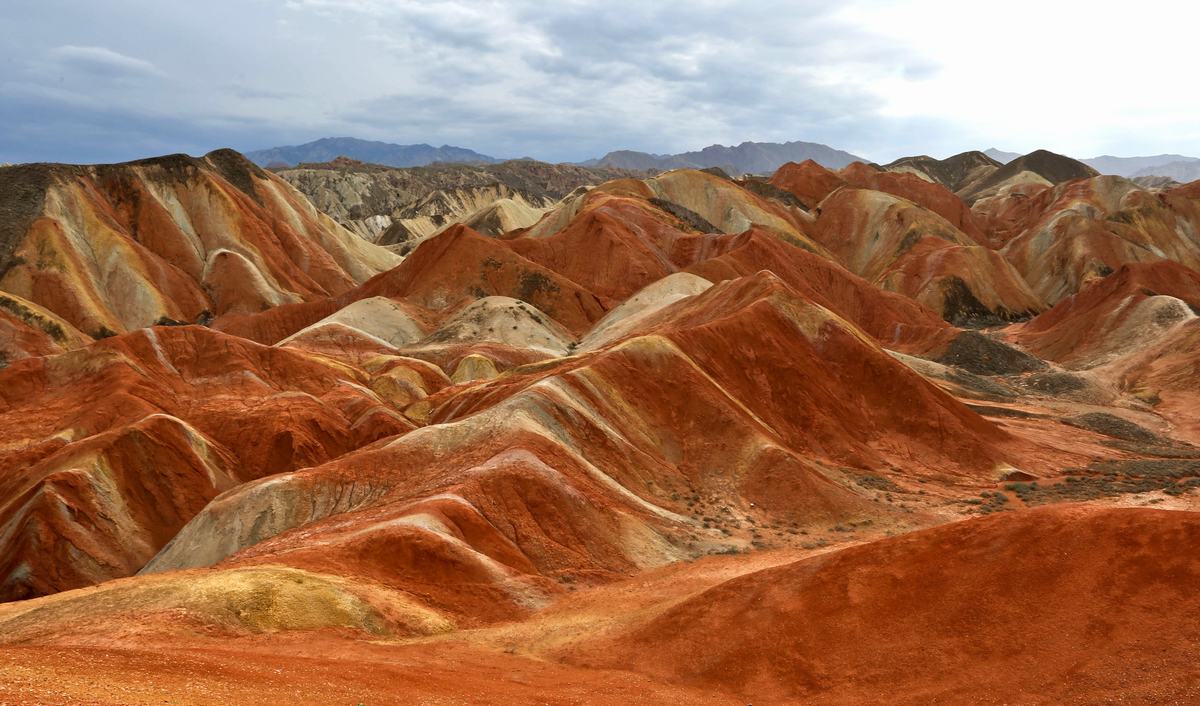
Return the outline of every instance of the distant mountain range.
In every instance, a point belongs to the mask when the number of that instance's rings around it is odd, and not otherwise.
[[[802,162],[810,159],[829,169],[838,169],[857,161],[869,161],[851,153],[817,143],[794,141],[785,143],[745,142],[735,146],[713,145],[700,150],[674,154],[658,154],[628,150],[612,151],[600,158],[578,162],[580,166],[643,171],[663,171],[682,168],[721,168],[732,175],[772,173],[787,162]],[[505,161],[470,149],[448,145],[437,147],[427,144],[403,145],[345,137],[321,139],[301,145],[278,147],[245,153],[250,160],[261,166],[292,167],[302,163],[327,163],[341,156],[367,163],[396,167],[419,167],[436,163],[493,164]],[[1164,154],[1154,156],[1120,157],[1105,155],[1079,161],[1102,173],[1130,178],[1162,176],[1184,183],[1200,179],[1200,159],[1176,154]],[[1003,166],[1023,155],[992,147],[982,153]]]
[[[853,154],[816,143],[794,141],[783,143],[744,142],[736,146],[712,145],[701,150],[671,155],[664,155],[626,150],[611,152],[601,158],[581,162],[583,166],[644,170],[664,170],[682,168],[720,168],[734,175],[746,173],[759,174],[770,174],[787,162],[802,162],[810,159],[827,168],[838,169],[854,162],[866,160]]]
[[[1174,154],[1162,154],[1155,156],[1131,157],[1116,157],[1107,155],[1081,160],[1101,173],[1127,177],[1150,176],[1170,176],[1179,180],[1176,174],[1163,170],[1172,170],[1177,173],[1187,168],[1181,165],[1192,165],[1192,173],[1200,176],[1200,159]],[[1193,176],[1189,181],[1199,177]]]
[[[800,162],[810,159],[828,168],[837,169],[856,161],[866,161],[858,156],[817,143],[795,141],[784,143],[768,143],[746,142],[736,146],[712,145],[701,150],[670,155],[623,150],[611,152],[603,157],[579,162],[580,166],[648,171],[662,171],[680,168],[703,168],[719,167],[733,174],[751,173],[769,174],[788,161]],[[469,149],[447,145],[436,147],[426,144],[405,145],[343,137],[321,139],[301,145],[270,148],[246,153],[250,160],[261,166],[292,167],[302,163],[328,163],[340,156],[367,163],[396,167],[417,167],[437,163],[491,164],[504,161]]]
[[[364,162],[395,167],[409,167],[424,166],[438,162],[451,163],[490,164],[501,160],[464,148],[447,145],[436,147],[426,144],[403,145],[345,137],[321,139],[301,145],[270,148],[246,153],[250,160],[261,166],[295,166],[302,163],[325,163],[340,157],[346,157]]]
[[[1105,155],[1078,160],[1102,174],[1121,176],[1131,178],[1157,176],[1169,177],[1182,183],[1200,179],[1200,159],[1176,154],[1161,154],[1153,156],[1120,157]],[[1017,153],[1003,151],[993,147],[983,152],[1003,165],[1021,156]]]
[[[1200,180],[1200,160],[1193,158],[1184,158],[1184,159],[1141,169],[1132,175],[1133,178],[1148,177],[1166,177],[1181,183],[1188,183],[1193,181]]]

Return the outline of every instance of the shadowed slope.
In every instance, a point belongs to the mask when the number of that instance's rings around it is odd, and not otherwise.
[[[1037,150],[1013,160],[1003,165],[983,178],[969,185],[956,190],[963,199],[969,203],[988,197],[1012,185],[1034,183],[1056,185],[1071,181],[1099,176],[1098,172],[1087,165],[1074,159],[1045,150]]]

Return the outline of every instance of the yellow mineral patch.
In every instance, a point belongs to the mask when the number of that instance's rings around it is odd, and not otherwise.
[[[0,613],[0,643],[25,641],[40,635],[69,631],[68,626],[79,626],[82,620],[100,630],[112,630],[112,620],[140,621],[151,615],[167,613],[185,618],[187,623],[207,625],[237,632],[264,633],[331,628],[347,628],[377,635],[426,635],[452,630],[453,623],[408,595],[359,581],[352,583],[342,578],[285,567],[267,566],[216,571],[171,573],[114,581],[92,588],[75,590],[17,604]],[[87,633],[86,625],[79,633]]]
[[[454,384],[494,379],[500,375],[493,362],[487,357],[477,354],[470,354],[460,360],[451,378]]]
[[[425,398],[429,392],[426,388],[424,380],[418,372],[406,367],[396,367],[372,378],[369,385],[370,389],[382,399],[398,408],[405,408],[413,403]]]
[[[646,181],[657,197],[693,211],[723,232],[733,234],[744,232],[754,224],[797,236],[802,237],[794,225],[771,211],[753,195],[729,181],[714,175],[695,170],[683,169],[662,174]]]
[[[0,295],[0,308],[47,334],[57,344],[66,350],[73,350],[91,342],[91,338],[78,330],[67,321],[35,303],[17,295],[2,291]]]

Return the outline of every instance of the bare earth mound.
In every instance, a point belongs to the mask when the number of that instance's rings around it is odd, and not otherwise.
[[[682,603],[623,636],[567,651],[567,659],[578,664],[623,668],[695,687],[731,687],[755,703],[1079,703],[1097,703],[1115,691],[1136,703],[1189,703],[1200,697],[1200,678],[1190,666],[1200,655],[1200,597],[1192,589],[1200,579],[1200,558],[1191,549],[1200,538],[1200,515],[1192,513],[1084,508],[1053,508],[959,523],[845,550],[735,579]]]

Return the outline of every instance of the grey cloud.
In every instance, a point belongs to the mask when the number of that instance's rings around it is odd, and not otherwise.
[[[162,4],[147,14],[144,0],[110,0],[102,8],[56,0],[14,0],[0,9],[0,23],[21,25],[12,43],[0,47],[0,60],[19,68],[0,82],[0,160],[24,157],[86,160],[141,157],[150,149],[204,151],[221,146],[250,149],[345,134],[390,141],[457,144],[493,155],[578,160],[622,148],[662,152],[695,149],[716,142],[805,139],[871,152],[922,144],[934,133],[942,143],[954,140],[955,131],[880,117],[878,98],[868,89],[873,76],[900,70],[922,75],[938,68],[840,20],[834,4],[815,0],[744,2],[697,0],[691,2],[593,1],[424,2],[419,0],[211,0],[202,4]],[[834,74],[856,76],[852,82],[829,81]]]
[[[874,114],[878,101],[861,88],[825,85],[821,69],[830,61],[904,65],[904,53],[838,23],[825,2],[757,3],[751,11],[736,2],[650,3],[616,0],[605,4],[509,2],[507,15],[463,27],[460,8],[440,13],[434,4],[349,3],[370,16],[374,31],[397,38],[387,51],[403,53],[431,43],[446,53],[433,71],[413,65],[405,90],[361,101],[339,115],[347,122],[377,128],[399,124],[424,135],[429,130],[456,130],[483,135],[482,149],[487,143],[554,158],[575,159],[592,154],[581,151],[602,140],[606,150],[621,147],[662,151],[696,148],[716,140],[765,139],[822,139],[829,121]],[[507,42],[496,40],[505,27],[521,34]]]

